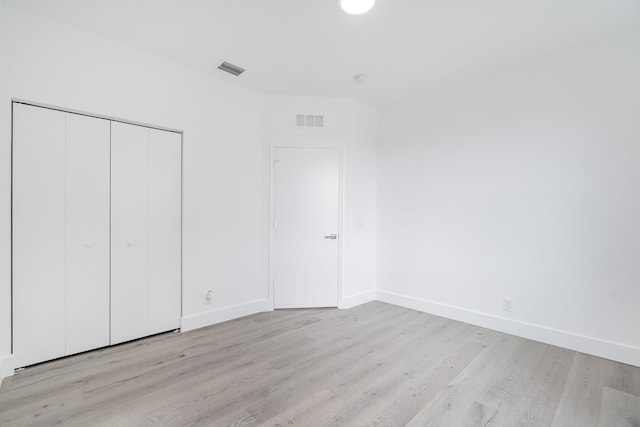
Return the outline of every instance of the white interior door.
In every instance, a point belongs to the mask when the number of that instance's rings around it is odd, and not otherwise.
[[[13,104],[13,244],[12,250],[13,264],[13,348],[16,366],[25,366],[65,355],[65,113],[21,104]]]
[[[338,149],[326,148],[275,148],[274,152],[273,173],[273,239],[272,243],[274,294],[274,308],[335,307],[338,301],[339,244],[338,244],[340,197],[340,153]]]
[[[109,298],[110,292],[109,238],[110,144],[110,121],[102,119],[68,113],[66,119],[66,355],[110,345],[110,328]]]
[[[181,134],[153,129],[149,129],[149,296],[148,307],[149,335],[180,328],[181,306]]]
[[[149,154],[149,128],[116,122],[111,122],[111,307],[111,345],[147,335],[148,328],[149,234],[149,202]]]

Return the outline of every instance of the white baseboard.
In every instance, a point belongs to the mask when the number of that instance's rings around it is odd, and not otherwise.
[[[14,371],[15,369],[13,361],[13,355],[6,356],[0,356],[0,386],[3,378],[8,377],[14,375]]]
[[[564,348],[640,367],[640,348],[556,329],[470,310],[458,307],[381,290],[376,290],[376,299],[380,301],[475,325],[494,330]]]
[[[375,300],[376,295],[374,290],[369,290],[352,295],[347,297],[343,297],[339,309],[347,309],[352,308],[365,303]]]
[[[237,305],[224,307],[210,311],[182,317],[181,322],[181,330],[183,332],[211,325],[261,312],[268,311],[268,300],[257,300]]]

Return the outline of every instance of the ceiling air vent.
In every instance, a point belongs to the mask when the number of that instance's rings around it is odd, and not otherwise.
[[[296,114],[295,119],[295,127],[300,128],[323,128],[325,120],[324,119],[324,115],[310,114]]]
[[[217,68],[221,70],[229,73],[235,76],[238,76],[244,72],[245,70],[242,68],[227,62],[222,62]]]

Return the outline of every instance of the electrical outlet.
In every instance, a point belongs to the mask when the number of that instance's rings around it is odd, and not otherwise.
[[[209,289],[206,291],[205,298],[205,304],[208,305],[212,304],[213,298],[213,290]]]
[[[512,299],[506,298],[504,298],[503,301],[503,311],[508,312],[513,312],[513,303]]]

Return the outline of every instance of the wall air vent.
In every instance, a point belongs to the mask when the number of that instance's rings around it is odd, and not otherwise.
[[[295,119],[295,128],[324,128],[325,122],[324,115],[312,114],[296,114]]]
[[[221,70],[229,73],[235,76],[239,76],[241,74],[246,70],[242,68],[227,62],[222,62],[217,68]]]

